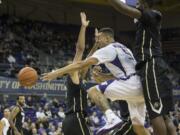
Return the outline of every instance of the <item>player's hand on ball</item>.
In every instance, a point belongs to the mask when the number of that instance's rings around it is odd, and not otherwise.
[[[53,72],[46,73],[42,74],[41,80],[42,79],[44,81],[49,81],[54,80],[58,77],[60,76],[55,72],[57,71],[53,71]]]
[[[82,26],[87,27],[89,25],[90,21],[88,20],[87,19],[86,14],[83,12],[80,13],[80,14]]]

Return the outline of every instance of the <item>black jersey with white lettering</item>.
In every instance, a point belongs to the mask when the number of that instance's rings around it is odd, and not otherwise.
[[[13,121],[15,125],[15,127],[18,129],[19,133],[22,129],[22,126],[25,118],[25,114],[23,108],[21,106],[17,105],[16,107],[18,107],[20,111],[18,113]]]
[[[84,87],[82,81],[80,81],[80,84],[77,84],[73,83],[73,82],[70,76],[69,77],[68,75],[66,84],[67,90],[67,98],[66,96],[67,102],[67,109],[66,114],[81,112],[79,113],[85,113],[85,112],[87,105],[87,93],[85,89],[84,91]]]
[[[137,25],[136,40],[136,44],[134,48],[134,55],[138,63],[147,61],[153,57],[157,57],[162,56],[162,52],[160,38],[161,38],[160,35],[161,22],[162,16],[160,12],[155,10],[141,10],[142,14],[141,18],[137,21]]]

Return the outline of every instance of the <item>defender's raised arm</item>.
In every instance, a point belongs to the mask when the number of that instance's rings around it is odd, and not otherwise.
[[[108,0],[109,3],[118,11],[123,14],[133,18],[137,18],[137,19],[141,17],[141,15],[142,15],[140,10],[137,9],[127,5],[121,1],[119,0]]]

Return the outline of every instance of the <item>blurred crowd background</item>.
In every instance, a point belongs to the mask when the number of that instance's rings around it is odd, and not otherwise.
[[[15,0],[2,0],[2,4],[0,6],[0,77],[1,81],[9,79],[16,79],[18,73],[21,68],[26,66],[30,66],[36,69],[39,75],[45,72],[49,72],[54,69],[59,68],[67,64],[74,56],[76,43],[80,27],[80,22],[79,13],[84,10],[91,22],[86,34],[86,50],[85,54],[87,54],[93,45],[94,41],[94,31],[96,27],[112,27],[116,34],[116,40],[127,45],[131,50],[135,42],[135,25],[133,24],[133,20],[119,14],[111,8],[107,4],[104,0],[86,0],[90,3],[85,3],[81,0],[76,0],[79,2],[74,2],[75,0]],[[25,113],[26,119],[23,125],[23,128],[25,135],[61,135],[62,126],[62,122],[65,116],[66,105],[65,98],[61,95],[51,96],[42,90],[42,95],[39,96],[35,93],[31,94],[30,90],[22,90],[21,93],[16,92],[16,89],[10,89],[9,94],[8,94],[2,90],[2,84],[0,84],[0,118],[2,117],[4,108],[15,105],[17,96],[20,94],[26,95],[26,100]],[[169,64],[169,73],[168,75],[172,82],[176,91],[175,104],[175,111],[170,113],[178,132],[180,135],[180,95],[180,74],[180,15],[179,0],[162,0],[161,4],[159,7],[163,14],[163,23],[161,32],[162,36],[162,43],[164,59]],[[100,110],[89,101],[88,102],[88,125],[93,132],[105,124],[105,120]],[[111,103],[113,110],[121,117],[119,102]],[[153,135],[153,131],[147,116],[146,127]]]

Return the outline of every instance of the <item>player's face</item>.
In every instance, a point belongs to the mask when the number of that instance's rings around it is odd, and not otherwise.
[[[5,109],[4,112],[4,117],[7,117],[5,118],[9,117],[10,113],[10,110],[9,109]]]
[[[106,35],[102,33],[103,34],[100,34],[98,38],[98,42],[100,45],[100,47],[103,47],[107,45],[108,43],[108,39]]]
[[[22,107],[25,103],[25,97],[24,96],[20,96],[18,102]]]

